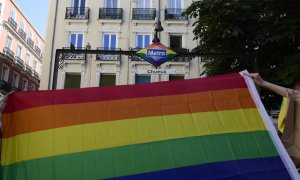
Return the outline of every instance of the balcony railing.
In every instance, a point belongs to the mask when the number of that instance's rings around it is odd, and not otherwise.
[[[73,7],[67,7],[66,10],[65,19],[83,20],[88,20],[89,18],[89,8]]]
[[[27,43],[33,50],[34,44],[34,43],[32,39],[31,38],[27,38]]]
[[[188,16],[186,15],[182,15],[182,13],[186,10],[184,9],[165,9],[165,20],[175,20],[184,21],[188,20]]]
[[[121,8],[99,8],[99,19],[122,19],[123,9]]]
[[[154,8],[133,8],[133,12],[132,19],[135,20],[154,20],[156,16],[156,9]]]
[[[16,24],[15,20],[10,17],[9,16],[8,23],[12,28],[13,29],[16,31],[17,27],[17,22]]]
[[[177,56],[173,58],[169,61],[174,62],[189,62],[190,59],[191,61],[191,57],[189,56]],[[175,48],[171,49],[177,53],[177,54],[184,53],[188,53],[189,51],[189,49],[181,48],[175,49],[177,48],[173,49]]]
[[[13,51],[11,51],[8,47],[4,47],[3,51],[6,57],[11,58],[9,59],[14,60],[14,55]]]
[[[86,53],[63,53],[63,56],[65,60],[86,60]],[[63,47],[63,49],[71,49],[86,50],[86,48],[84,47]]]
[[[26,34],[23,29],[19,28],[18,34],[19,34],[24,41],[26,41]]]
[[[96,56],[96,60],[107,61],[119,61],[121,60],[121,56],[120,54],[116,55],[108,54],[97,54]],[[121,48],[108,48],[98,47],[97,50],[101,50],[114,51],[121,51]]]
[[[39,73],[34,70],[34,77],[39,78]]]
[[[16,59],[17,64],[23,68],[24,68],[24,61],[19,57],[17,56],[15,57]]]
[[[0,90],[6,92],[7,93],[11,91],[12,91],[12,85],[9,83],[3,80],[0,80]]]
[[[32,74],[32,69],[27,63],[26,66],[25,66],[28,73],[31,74]]]
[[[35,49],[34,49],[36,53],[40,56],[41,52],[41,49],[37,46],[35,46]]]

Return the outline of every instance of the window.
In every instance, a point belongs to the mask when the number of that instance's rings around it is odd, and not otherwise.
[[[12,38],[9,36],[7,36],[5,48],[6,47],[8,48],[11,49],[12,42]]]
[[[85,4],[86,4],[85,0],[73,0],[72,5],[74,8],[73,12],[76,16],[76,14],[83,15],[84,15],[85,11]]]
[[[20,58],[21,56],[22,48],[19,44],[17,47],[16,54],[16,56]]]
[[[83,34],[71,34],[69,40],[70,48],[79,48],[79,49],[83,47]]]
[[[170,48],[175,50],[178,49],[182,48],[182,36],[170,35]]]
[[[24,79],[23,82],[23,86],[22,90],[25,91],[29,90],[28,89],[28,80]]]
[[[116,45],[117,41],[116,43],[117,37],[116,39],[116,34],[104,34],[103,39],[103,47],[106,49],[115,49],[116,47]]]
[[[136,39],[137,45],[136,43],[137,47],[138,48],[144,48],[148,46],[149,44],[150,46],[151,39],[151,35],[147,34],[138,34],[137,37],[137,41]]]
[[[2,3],[0,3],[0,17],[2,13]]]
[[[181,0],[168,0],[168,8],[175,9],[182,9],[182,4]]]
[[[150,8],[151,7],[150,0],[137,0],[137,6],[135,7],[140,8]]]
[[[100,79],[99,86],[114,86],[116,83],[116,75],[101,74]]]
[[[20,87],[19,86],[19,74],[15,73],[14,72],[13,81],[13,86],[16,88]]]
[[[139,84],[150,83],[151,81],[151,76],[147,75],[136,75],[135,78],[135,84]]]
[[[11,10],[10,13],[10,17],[14,20],[16,20],[16,14],[14,10]]]
[[[8,82],[9,74],[9,68],[7,66],[3,65],[2,69],[1,80],[5,80],[4,81]]]
[[[105,0],[105,2],[104,7],[107,8],[118,8],[118,0]]]
[[[28,66],[29,64],[30,56],[31,55],[27,53],[26,55],[25,62]]]
[[[184,75],[169,75],[169,81],[180,80],[184,80]]]
[[[32,40],[33,40],[33,34],[31,30],[30,29],[28,37]]]
[[[65,87],[65,89],[70,88],[80,88],[81,80],[81,75],[79,74],[66,74],[65,83],[64,89]]]
[[[40,44],[39,39],[36,39],[36,45],[39,49],[40,48]]]
[[[36,71],[37,63],[36,59],[35,61],[34,59],[33,66],[33,70]]]
[[[20,30],[21,28],[24,32],[25,30],[25,25],[23,20],[21,20],[20,26]]]

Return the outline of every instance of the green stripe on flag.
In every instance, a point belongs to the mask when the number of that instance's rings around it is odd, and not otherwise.
[[[178,139],[126,146],[95,151],[85,152],[54,157],[31,160],[6,166],[3,168],[4,180],[39,180],[70,179],[75,180],[108,178],[163,170],[192,165],[235,160],[257,158],[278,156],[278,152],[273,144],[268,131],[256,131],[254,132],[222,134],[215,135],[194,137]]]

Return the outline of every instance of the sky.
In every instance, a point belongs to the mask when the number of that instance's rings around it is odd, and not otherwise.
[[[15,0],[20,8],[21,8],[23,12],[40,34],[45,38],[46,32],[46,27],[48,14],[49,0]]]

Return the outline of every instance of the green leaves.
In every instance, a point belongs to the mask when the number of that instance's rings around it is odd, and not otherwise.
[[[239,54],[244,54],[244,56],[234,57],[210,57],[205,65],[206,69],[204,73],[208,75],[214,75],[235,72],[245,69],[252,71],[259,71],[265,79],[276,83],[281,82],[281,84],[289,84],[295,79],[300,77],[300,2],[297,0],[199,0],[193,2],[185,13],[191,17],[197,18],[194,24],[194,31],[195,39],[201,39],[200,47],[195,48],[195,51],[202,52],[209,52]]]

